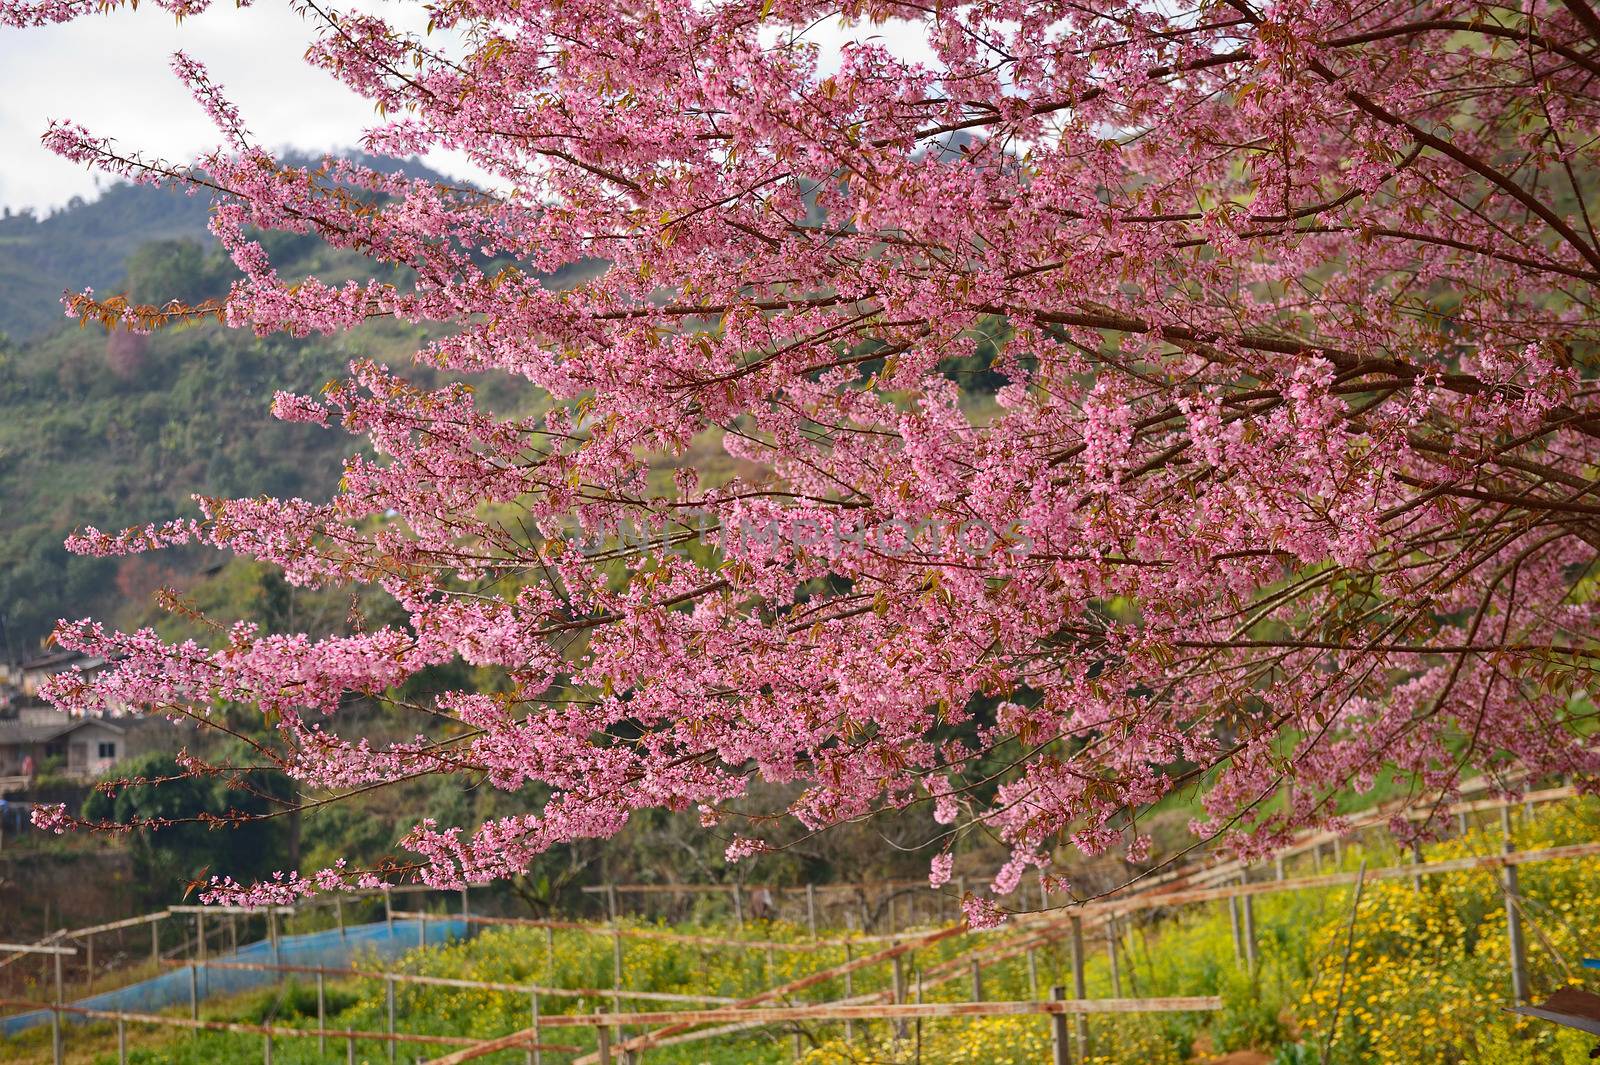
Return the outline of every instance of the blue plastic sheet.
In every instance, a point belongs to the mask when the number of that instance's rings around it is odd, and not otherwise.
[[[443,916],[422,921],[413,919],[349,926],[341,933],[338,929],[279,937],[276,958],[270,941],[255,942],[232,953],[210,956],[209,961],[347,969],[359,958],[394,959],[422,945],[424,929],[428,947],[467,936],[469,926],[462,919]],[[190,1001],[190,972],[186,966],[145,981],[70,1002],[74,1006],[105,1011],[151,1013]],[[195,963],[196,996],[202,1001],[214,996],[227,996],[275,984],[280,973],[218,968],[202,963]],[[9,1036],[50,1021],[51,1011],[42,1010],[0,1018],[0,1035]],[[68,1013],[62,1016],[68,1022],[94,1021]]]

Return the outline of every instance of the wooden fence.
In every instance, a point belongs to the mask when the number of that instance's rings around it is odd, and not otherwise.
[[[461,919],[471,926],[543,927],[552,957],[554,930],[609,937],[613,945],[613,986],[608,989],[558,988],[375,971],[209,961],[207,942],[237,917],[265,918],[269,939],[276,943],[278,917],[298,912],[288,906],[263,910],[182,906],[85,928],[55,931],[36,944],[0,946],[0,966],[28,956],[53,958],[56,1002],[46,1004],[7,998],[0,1003],[52,1011],[53,1044],[60,1061],[62,1013],[118,1021],[119,1043],[127,1022],[261,1034],[264,1059],[270,1063],[272,1039],[310,1037],[384,1041],[392,1061],[396,1045],[410,1042],[463,1047],[437,1062],[467,1061],[499,1049],[524,1049],[536,1065],[543,1050],[580,1051],[542,1043],[542,1028],[595,1027],[598,1049],[573,1065],[609,1062],[612,1049],[627,1055],[657,1046],[708,1038],[760,1025],[843,1020],[848,1035],[857,1021],[1032,1014],[1075,1018],[1079,1043],[1086,1039],[1085,1018],[1090,1013],[1143,1009],[1210,1008],[1198,999],[1123,999],[1118,978],[1118,926],[1138,913],[1225,900],[1233,911],[1236,949],[1242,960],[1253,965],[1255,950],[1252,898],[1274,892],[1340,887],[1355,883],[1363,873],[1320,873],[1322,850],[1405,811],[1381,808],[1353,821],[1345,834],[1306,833],[1285,855],[1313,854],[1317,875],[1288,877],[1281,857],[1272,880],[1251,880],[1252,869],[1232,860],[1170,868],[1142,877],[1133,891],[1119,897],[1082,900],[1020,916],[999,933],[975,936],[969,949],[918,974],[924,988],[970,978],[973,1001],[962,1003],[910,1003],[905,972],[907,959],[916,951],[966,931],[959,923],[917,932],[825,939],[815,936],[800,942],[700,935],[625,926],[616,915],[618,894],[659,885],[603,885],[613,920],[600,923],[473,915],[466,890],[461,890]],[[743,999],[637,991],[625,988],[625,940],[633,938],[673,941],[716,949],[809,952],[844,949],[844,963]],[[190,1018],[90,1010],[63,1002],[61,961],[78,956],[77,942],[87,950],[87,984],[94,982],[94,938],[147,925],[151,930],[154,965],[182,965],[191,971]],[[193,974],[208,966],[316,976],[319,1024],[315,1030],[200,1021]],[[409,1035],[395,1029],[394,987],[408,982],[529,995],[531,1028],[493,1040]],[[1504,853],[1364,870],[1366,879],[1413,879],[1473,870],[1490,870],[1500,876],[1506,900],[1515,999],[1527,997],[1516,870],[1527,863],[1600,856],[1600,842],[1512,853],[1509,849],[1510,807],[1569,798],[1574,789],[1554,787],[1511,801],[1490,800],[1460,804],[1461,815],[1499,809],[1507,833]],[[389,1023],[382,1033],[326,1029],[323,982],[329,978],[384,981]],[[1075,998],[1040,999],[1034,951],[1065,939],[1071,948]],[[1032,1000],[1012,1003],[983,1001],[983,969],[1018,956],[1027,957]],[[1084,994],[1085,931],[1104,931],[1113,983],[1113,999],[1090,1000]],[[426,911],[395,910],[393,895],[432,889],[420,886],[316,899],[316,905],[333,908],[341,930],[346,902],[383,900],[385,917],[428,920]],[[540,1015],[540,996],[609,999],[613,1008],[604,1014]],[[168,960],[159,947],[159,924],[194,919],[194,936],[185,935],[186,961]],[[771,1004],[835,978],[844,984],[844,999],[827,1004]],[[891,968],[889,988],[857,997],[852,991],[852,974],[880,964]],[[624,1013],[623,1001],[695,1004],[699,1009]],[[654,1031],[611,1042],[623,1025],[661,1025]],[[838,887],[786,888],[790,894],[862,890],[864,884]]]

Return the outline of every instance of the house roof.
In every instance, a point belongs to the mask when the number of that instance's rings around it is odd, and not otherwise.
[[[75,651],[57,651],[24,661],[19,666],[20,670],[26,673],[35,673],[39,672],[54,673],[62,672],[72,668],[91,670],[98,668],[106,664],[106,660],[100,656],[88,655]]]
[[[21,662],[19,667],[25,670],[35,670],[73,663],[85,657],[81,652],[67,650],[62,650],[39,655]]]
[[[97,725],[119,734],[125,731],[123,727],[100,718],[67,718],[63,715],[63,721],[47,724],[24,723],[19,721],[0,720],[0,745],[24,745],[46,743],[88,726]]]

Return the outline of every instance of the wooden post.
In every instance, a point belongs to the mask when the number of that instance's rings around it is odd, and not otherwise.
[[[118,1056],[118,1065],[127,1065],[127,1054],[126,1025],[124,1020],[120,1018],[116,1021]]]
[[[806,888],[807,921],[810,935],[814,941],[817,937],[817,922],[815,884],[808,882]]]
[[[981,963],[976,959],[972,959],[970,963],[971,983],[971,1000],[975,1002],[983,1001],[983,989]]]
[[[230,949],[230,953],[237,955],[238,951],[237,919],[235,914],[229,912],[228,917],[228,930]]]
[[[1420,843],[1414,840],[1411,845],[1411,856],[1413,864],[1418,865],[1422,864],[1424,860]],[[1422,876],[1419,874],[1412,877],[1414,889],[1419,893],[1422,889]]]
[[[554,966],[554,928],[548,925],[545,928],[547,956],[547,974],[553,974]]]
[[[319,1055],[326,1055],[326,1034],[320,1030],[326,1029],[325,988],[325,981],[323,972],[318,971],[316,975],[317,1010],[319,1033],[318,1037]]]
[[[533,1065],[542,1065],[541,1051],[539,1045],[541,1041],[540,1024],[540,1012],[539,997],[537,992],[530,992],[530,1011],[531,1027],[534,1039],[534,1046],[527,1056],[527,1061]]]
[[[345,940],[347,936],[343,913],[342,896],[335,896],[335,910],[336,920],[341,940]]]
[[[191,1009],[191,1019],[198,1020],[198,990],[197,967],[192,961],[188,966],[189,986],[189,997]]]
[[[273,1049],[272,1036],[265,1033],[263,1045],[263,1065],[273,1065]]]
[[[606,1025],[602,1024],[596,1027],[599,1065],[611,1065],[612,1060],[610,1042],[610,1030]],[[603,1007],[598,1007],[597,1012],[604,1013]]]
[[[734,906],[736,926],[742,929],[744,922],[744,911],[741,885],[736,881],[732,886],[732,897]]]
[[[159,974],[160,961],[159,940],[159,929],[160,919],[151,921],[151,962]]]
[[[1038,882],[1039,893],[1041,906],[1041,911],[1048,911],[1050,908],[1050,903],[1044,877],[1041,873]]]
[[[392,934],[393,926],[393,917],[392,894],[390,888],[386,887],[383,890],[385,910],[385,919],[388,929]]]
[[[387,1033],[392,1037],[396,1031],[396,1022],[395,984],[392,977],[385,977],[387,1016]],[[396,1041],[391,1038],[386,1041],[387,1045],[387,1057],[390,1062],[394,1062],[396,1058]]]
[[[281,964],[279,938],[276,908],[269,906],[267,912],[268,933],[274,967]],[[277,979],[280,983],[284,977],[280,971],[277,975]]]
[[[1343,842],[1341,836],[1335,835],[1333,839],[1333,844],[1334,866],[1336,871],[1342,868],[1343,860]]]
[[[196,956],[201,961],[206,960],[207,954],[205,925],[204,924],[204,913],[198,910],[195,914],[196,934]]]
[[[346,1057],[347,1065],[356,1065],[355,1041],[354,1037],[347,1037],[346,1042]]]
[[[1245,948],[1245,958],[1248,969],[1253,972],[1256,966],[1257,953],[1253,909],[1253,897],[1247,895],[1242,898],[1243,918],[1243,932]]]
[[[888,902],[887,908],[888,930],[891,935],[897,932],[899,923],[898,916],[898,896],[891,887]]]
[[[1503,877],[1512,982],[1513,1000],[1521,1004],[1530,1000],[1529,983],[1526,968],[1525,943],[1521,926],[1520,898],[1517,866],[1508,863],[1503,868]],[[1506,853],[1510,853],[1513,848],[1509,835],[1502,845]]]
[[[1123,953],[1128,963],[1127,975],[1130,997],[1139,997],[1140,993],[1137,980],[1138,964],[1138,959],[1133,942],[1133,936],[1138,927],[1138,917],[1130,912],[1128,916],[1128,927],[1119,931],[1119,947],[1126,943]]]
[[[1283,856],[1281,854],[1274,857],[1275,874],[1275,878],[1280,881],[1285,879],[1285,869]]]
[[[85,993],[92,992],[94,977],[94,934],[85,935],[86,960]]]
[[[1119,966],[1118,949],[1116,929],[1117,921],[1115,915],[1108,915],[1104,924],[1108,952],[1110,976],[1112,984],[1113,996],[1118,998],[1122,997],[1122,985]]]
[[[1239,901],[1237,897],[1229,897],[1228,902],[1232,936],[1237,961],[1242,961],[1244,957],[1244,951],[1241,928]]]
[[[427,929],[428,913],[426,907],[419,911],[419,947],[425,948],[427,944]]]
[[[464,886],[461,890],[461,914],[464,927],[463,932],[463,938],[470,938],[471,925],[470,916],[469,893],[468,887]]]
[[[63,1003],[62,955],[56,952],[53,956],[54,966],[54,989],[56,1009],[52,1012],[52,1050],[54,1065],[62,1065],[64,1054],[64,1034],[60,1007]]]
[[[1036,1000],[1038,996],[1038,980],[1037,953],[1035,949],[1029,948],[1026,955],[1027,959],[1030,999]]]
[[[1071,1059],[1068,1041],[1067,1020],[1065,1014],[1051,1014],[1052,1042],[1052,1065],[1070,1065]],[[1064,1001],[1066,997],[1066,990],[1064,986],[1053,986],[1051,996],[1053,1001]]]
[[[919,1016],[915,1021],[915,1049],[914,1061],[919,1065],[922,1061],[922,1047],[923,1019]],[[922,972],[920,967],[916,970],[915,979],[915,1003],[921,1005],[923,1001],[923,985]],[[799,1048],[797,1028],[797,1058]]]
[[[613,931],[613,1007],[615,1012],[622,1013],[620,994],[624,979],[624,966],[623,943],[620,928],[614,926]]]
[[[846,1000],[853,998],[853,983],[852,970],[847,968],[844,977],[844,996]],[[846,1019],[846,1039],[847,1043],[853,1042],[854,1036],[854,1020]],[[847,941],[844,946],[846,966],[853,960],[852,956],[853,952],[851,944]]]
[[[903,955],[896,955],[892,960],[892,1000],[894,1004],[899,1005],[904,1003],[906,998],[906,987]],[[898,1036],[903,1039],[906,1033],[906,1027],[904,1019],[897,1019],[894,1026]]]
[[[1072,935],[1072,959],[1075,997],[1080,1000],[1086,998],[1085,963],[1082,922],[1081,917],[1075,914],[1071,919]],[[1081,1013],[1076,1016],[1075,1025],[1080,1060],[1088,1057],[1088,1032],[1086,1016]]]
[[[1469,830],[1467,816],[1464,811],[1457,811],[1457,818],[1458,835],[1463,836],[1467,835]]]

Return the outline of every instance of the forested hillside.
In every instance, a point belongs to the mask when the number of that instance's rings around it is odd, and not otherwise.
[[[157,240],[206,237],[208,201],[172,190],[118,183],[90,203],[76,198],[65,208],[42,219],[29,212],[15,213],[8,209],[0,219],[0,331],[16,340],[32,340],[58,330],[63,320],[59,300],[63,290],[79,291],[88,286],[103,291],[119,286],[126,277],[130,258],[141,245]]]
[[[318,387],[355,355],[404,360],[416,347],[417,331],[386,324],[339,340],[262,338],[209,323],[145,336],[80,327],[62,316],[61,290],[125,291],[139,303],[223,295],[235,271],[206,234],[207,202],[175,191],[118,184],[92,203],[79,202],[42,220],[12,213],[0,221],[0,608],[11,655],[23,655],[36,648],[58,618],[95,615],[127,623],[148,610],[152,591],[165,586],[186,587],[221,558],[181,552],[113,561],[69,556],[62,538],[81,525],[119,526],[193,513],[192,494],[324,496],[338,480],[341,457],[355,445],[346,434],[277,422],[267,411],[274,389]],[[339,279],[365,267],[331,252],[313,238],[274,234],[265,239],[284,270]]]

